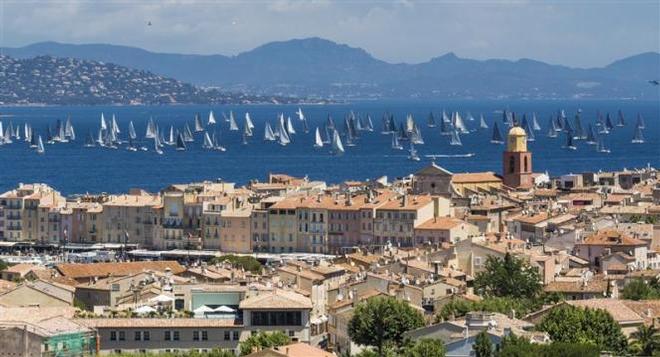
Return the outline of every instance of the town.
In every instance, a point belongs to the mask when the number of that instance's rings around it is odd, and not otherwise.
[[[265,182],[253,181],[241,187],[223,180],[171,185],[154,194],[136,188],[125,194],[81,194],[66,197],[45,183],[26,183],[0,195],[0,256],[4,269],[0,273],[0,337],[6,356],[170,353],[205,353],[209,355],[292,356],[422,356],[424,349],[438,348],[449,356],[491,356],[484,351],[527,348],[531,355],[573,355],[558,352],[572,344],[574,355],[627,354],[650,355],[658,351],[657,339],[642,339],[660,323],[660,186],[657,169],[650,167],[609,172],[568,173],[555,177],[533,171],[533,153],[528,150],[525,130],[515,126],[507,134],[501,172],[452,173],[435,162],[420,164],[420,170],[402,178],[377,177],[364,181],[347,181],[335,184],[282,174],[269,174]]]

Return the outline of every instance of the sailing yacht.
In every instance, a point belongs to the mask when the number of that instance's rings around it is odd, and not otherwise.
[[[204,141],[202,147],[205,149],[213,149],[214,146],[208,131],[204,133]]]
[[[412,161],[420,161],[420,157],[418,155],[417,151],[414,147],[414,145],[412,141],[410,144],[409,154],[408,158]]]
[[[640,144],[645,142],[643,135],[642,129],[640,126],[636,126],[634,135],[632,140],[631,143],[636,144]]]
[[[366,130],[369,132],[373,132],[374,128],[372,120],[370,115],[367,115],[367,126]]]
[[[287,117],[286,130],[289,135],[293,135],[297,133],[296,132],[294,128],[293,124],[290,117]]]
[[[281,146],[285,146],[289,144],[291,142],[290,137],[287,131],[285,122],[282,114],[280,117],[277,135],[278,142]]]
[[[158,136],[155,136],[154,139],[154,150],[158,155],[162,155],[163,154],[163,150],[161,148],[161,144]],[[185,143],[182,142],[184,146],[184,150],[185,148]]]
[[[608,131],[611,131],[614,127],[609,113],[607,113],[605,121],[605,126],[607,127]]]
[[[215,119],[213,111],[211,110],[209,113],[207,124],[208,125],[215,125],[216,123],[216,119]]]
[[[335,129],[333,130],[332,147],[332,152],[336,155],[342,155],[345,151],[342,143],[341,138],[337,130]]]
[[[178,151],[184,151],[186,150],[186,146],[184,138],[181,132],[178,136],[177,138],[176,149]],[[158,141],[156,138],[155,142],[157,148],[159,145],[158,146]]]
[[[129,137],[129,139],[135,140],[137,138],[137,134],[134,126],[133,121],[129,121],[128,131]]]
[[[427,126],[431,128],[436,127],[435,119],[433,113],[434,112],[430,112],[429,114]]]
[[[103,112],[101,115],[100,124],[101,130],[107,130],[107,124],[104,117],[104,116]]]
[[[618,127],[622,127],[625,126],[625,119],[623,114],[621,110],[619,108],[618,113],[617,122],[616,126]]]
[[[174,130],[173,126],[170,126],[168,139],[163,142],[165,144],[171,146],[176,144],[176,138],[175,140]]]
[[[42,137],[40,136],[38,136],[37,147],[36,152],[39,154],[44,154],[45,152],[44,143],[43,145]]]
[[[226,148],[220,145],[218,139],[218,135],[217,137],[215,131],[212,136],[213,148],[215,150],[224,152],[225,150],[226,152]]]
[[[493,130],[491,139],[491,143],[498,144],[502,144],[504,143],[501,132],[500,131],[498,127],[497,121],[494,121],[493,126]]]
[[[201,116],[198,112],[196,115],[195,113],[194,123],[194,127],[195,127],[194,131],[197,132],[202,132],[204,131],[204,127],[202,123]]]
[[[611,152],[610,149],[607,149],[604,143],[604,135],[603,137],[602,135],[598,137],[598,140],[596,148],[597,152],[604,153],[609,153]]]
[[[131,151],[136,152],[138,149],[134,142],[134,139],[133,139],[129,136],[128,146],[125,148],[129,151]]]
[[[539,126],[538,120],[536,114],[537,113],[532,113],[532,129],[535,131],[540,131],[541,129],[540,124]]]
[[[229,130],[232,131],[238,131],[239,129],[239,128],[234,117],[233,111],[230,111],[229,122],[230,125]]]
[[[301,108],[299,107],[297,111],[296,112],[297,115],[299,120],[302,121],[306,120],[305,119],[304,113],[303,112]]]
[[[194,137],[188,123],[186,123],[183,129],[182,138],[183,138],[185,142],[194,142]]]
[[[89,148],[97,146],[95,144],[95,143],[92,131],[90,130],[86,139],[85,145],[83,146]]]
[[[572,131],[567,131],[566,134],[566,143],[563,148],[571,150],[576,150],[577,148],[574,144],[573,139],[574,141],[574,135]]]
[[[323,140],[322,140],[319,128],[317,127],[315,131],[315,142],[314,147],[317,148],[322,148],[323,146]]]
[[[269,122],[266,122],[264,130],[264,141],[275,141],[276,139],[275,135]]]
[[[398,139],[398,135],[396,133],[392,133],[392,143],[391,145],[392,149],[399,150],[403,150],[403,146],[400,143]]]
[[[459,134],[458,130],[454,130],[451,134],[450,143],[450,145],[455,146],[462,146],[462,143]]]
[[[644,119],[641,114],[638,113],[637,118],[636,127],[640,129],[645,129],[645,123]]]
[[[489,128],[487,124],[483,115],[484,114],[480,114],[480,129],[487,129]]]
[[[155,124],[153,118],[150,117],[149,122],[148,120],[145,136],[145,138],[149,139],[153,139],[156,135],[156,131]]]
[[[252,121],[249,113],[247,111],[245,114],[245,125],[250,128],[250,133],[253,131],[251,130],[255,128],[255,127]]]
[[[585,143],[590,145],[594,145],[597,144],[596,137],[596,133],[594,128],[591,123],[590,123],[588,127],[586,139]]]
[[[411,134],[411,143],[417,144],[420,145],[424,144],[424,141],[422,137],[421,132],[418,126],[415,124],[413,128],[413,130]]]

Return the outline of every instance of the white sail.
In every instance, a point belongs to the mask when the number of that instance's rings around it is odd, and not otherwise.
[[[287,128],[287,133],[291,135],[296,134],[296,132],[294,128],[290,117],[287,118],[287,123],[286,130]]]
[[[409,159],[413,161],[420,161],[420,157],[418,156],[417,151],[414,147],[414,145],[411,141],[410,145],[409,154]]]
[[[301,121],[305,120],[305,117],[303,112],[301,108],[299,107],[297,111],[296,112],[297,115],[299,120]]]
[[[45,150],[41,135],[40,137],[39,135],[38,140],[37,149],[37,153],[41,154],[45,153]]]
[[[196,114],[194,120],[194,127],[195,132],[203,132],[204,130],[204,129],[201,118],[199,114]]]
[[[251,130],[255,128],[255,127],[252,121],[249,113],[247,111],[245,114],[245,123],[250,129]]]
[[[210,136],[209,135],[208,131],[204,133],[204,139],[203,148],[208,149],[212,149],[214,146]]]
[[[480,116],[480,128],[483,129],[488,129],[488,126],[482,113]]]
[[[230,115],[229,120],[230,126],[229,130],[232,131],[238,131],[239,129],[239,128],[236,122],[234,117],[233,112],[230,112]]]
[[[97,141],[97,142],[100,146],[104,146],[104,143],[103,130],[101,127],[98,132]]]
[[[319,148],[323,147],[323,143],[318,126],[315,131],[315,142],[314,147]]]
[[[283,119],[281,116],[280,120],[280,124],[278,128],[278,134],[277,139],[278,137],[278,143],[283,146],[284,146],[290,143],[290,138],[285,127],[285,124]]]
[[[153,120],[153,118],[150,118],[147,124],[145,138],[151,139],[155,137],[156,135],[155,128],[155,124]]]
[[[344,153],[345,151],[339,134],[337,130],[334,130],[333,133],[332,145],[333,151],[336,155],[340,155]]]
[[[208,125],[212,125],[216,124],[216,122],[213,111],[211,110],[209,113],[207,124]]]
[[[463,145],[462,144],[459,134],[460,133],[456,130],[453,130],[451,134],[450,145],[459,146]]]
[[[129,130],[128,128],[129,134],[129,138],[133,140],[134,140],[138,137],[137,136],[133,122],[134,121],[130,121],[129,124]]]
[[[392,149],[399,150],[403,150],[403,148],[400,144],[398,139],[398,135],[396,133],[392,133],[392,145],[391,143]]]
[[[112,130],[117,134],[121,133],[121,132],[118,125],[114,113],[112,116]]]
[[[265,128],[264,131],[264,140],[267,141],[275,141],[276,138],[270,125],[270,123],[266,122]]]
[[[101,130],[107,130],[107,124],[104,117],[104,115],[102,112],[101,117],[100,124],[101,126]]]

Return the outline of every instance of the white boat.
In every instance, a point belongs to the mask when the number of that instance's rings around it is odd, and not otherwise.
[[[229,130],[232,131],[238,131],[239,129],[233,114],[233,111],[230,111],[229,122],[230,125]]]
[[[198,112],[195,116],[194,121],[194,131],[197,132],[202,132],[204,131],[204,127],[202,123],[201,117],[199,113]]]
[[[84,145],[84,147],[90,148],[91,147],[96,147],[93,135],[91,131],[88,134],[86,141]]]
[[[175,133],[174,135],[174,130],[173,126],[170,126],[168,140],[164,141],[164,144],[169,145],[171,146],[176,144]]]
[[[104,146],[104,129],[100,128],[99,129],[96,141],[99,146]]]
[[[450,145],[455,146],[462,146],[462,144],[458,130],[453,130],[455,131],[452,131],[450,139]]]
[[[487,124],[483,115],[482,113],[480,116],[480,128],[483,129],[487,129],[489,128]]]
[[[204,133],[204,142],[202,146],[205,149],[213,149],[214,147],[212,140],[208,132],[208,131]]]
[[[287,132],[289,135],[293,135],[297,133],[296,132],[294,128],[293,124],[290,117],[287,117],[287,127],[286,125]]]
[[[264,141],[275,141],[276,139],[275,135],[269,122],[266,122],[264,132]]]
[[[43,142],[41,136],[40,137],[39,135],[38,140],[36,152],[39,154],[44,154],[45,152],[45,150]]]
[[[305,120],[305,117],[303,112],[301,108],[299,107],[297,111],[296,112],[297,115],[299,120],[301,121]]]
[[[315,142],[314,146],[315,148],[319,148],[323,147],[323,142],[321,137],[319,128],[317,127],[315,131]]]
[[[392,133],[392,141],[391,145],[392,149],[399,150],[403,150],[403,146],[400,143],[398,139],[398,135],[396,133]]]
[[[255,127],[251,119],[249,112],[246,112],[245,115],[245,125],[249,127],[250,131],[255,128]]]
[[[337,130],[333,130],[332,148],[332,152],[336,155],[342,155],[345,151],[342,143],[341,138]]]
[[[180,132],[177,138],[176,149],[178,151],[184,151],[186,150],[186,146],[185,141],[182,134]],[[158,143],[156,138],[156,145],[158,148]]]
[[[133,140],[137,139],[137,134],[134,126],[133,121],[130,121],[128,130],[129,138]]]
[[[213,111],[211,110],[209,113],[207,124],[208,125],[212,125],[216,124],[216,119],[215,119]]]
[[[604,143],[604,138],[602,135],[598,137],[598,141],[596,147],[597,152],[604,153],[609,153],[611,152],[610,149],[607,149]]]
[[[154,136],[154,150],[158,155],[162,155],[163,154],[163,150],[161,148],[161,144],[159,141],[159,139],[157,135],[155,138]],[[185,147],[185,144],[184,145]]]
[[[638,125],[635,130],[635,132],[633,138],[631,142],[634,144],[640,144],[645,142],[643,135],[642,128]]]
[[[215,132],[214,132],[212,136],[213,148],[215,150],[224,152],[225,150],[226,152],[226,148],[220,145]]]
[[[101,130],[107,130],[107,124],[104,117],[104,116],[103,112],[101,115],[100,124]]]
[[[156,126],[153,120],[153,118],[150,118],[147,124],[146,132],[145,134],[145,138],[149,139],[153,139],[156,135]]]

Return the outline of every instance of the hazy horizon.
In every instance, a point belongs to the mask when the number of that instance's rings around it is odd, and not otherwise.
[[[320,0],[306,2],[287,0],[240,2],[177,1],[165,3],[154,1],[127,2],[122,0],[99,2],[79,0],[53,2],[0,0],[0,47],[20,47],[38,42],[51,41],[75,44],[103,43],[143,48],[151,52],[236,55],[269,42],[314,37],[318,37],[364,49],[376,58],[391,63],[420,63],[450,52],[464,58],[517,60],[523,58],[580,68],[601,67],[619,59],[645,52],[660,52],[660,2],[642,0],[625,2],[605,1],[596,3],[588,1],[573,2],[485,1],[460,2],[448,1],[379,1],[343,2]]]

